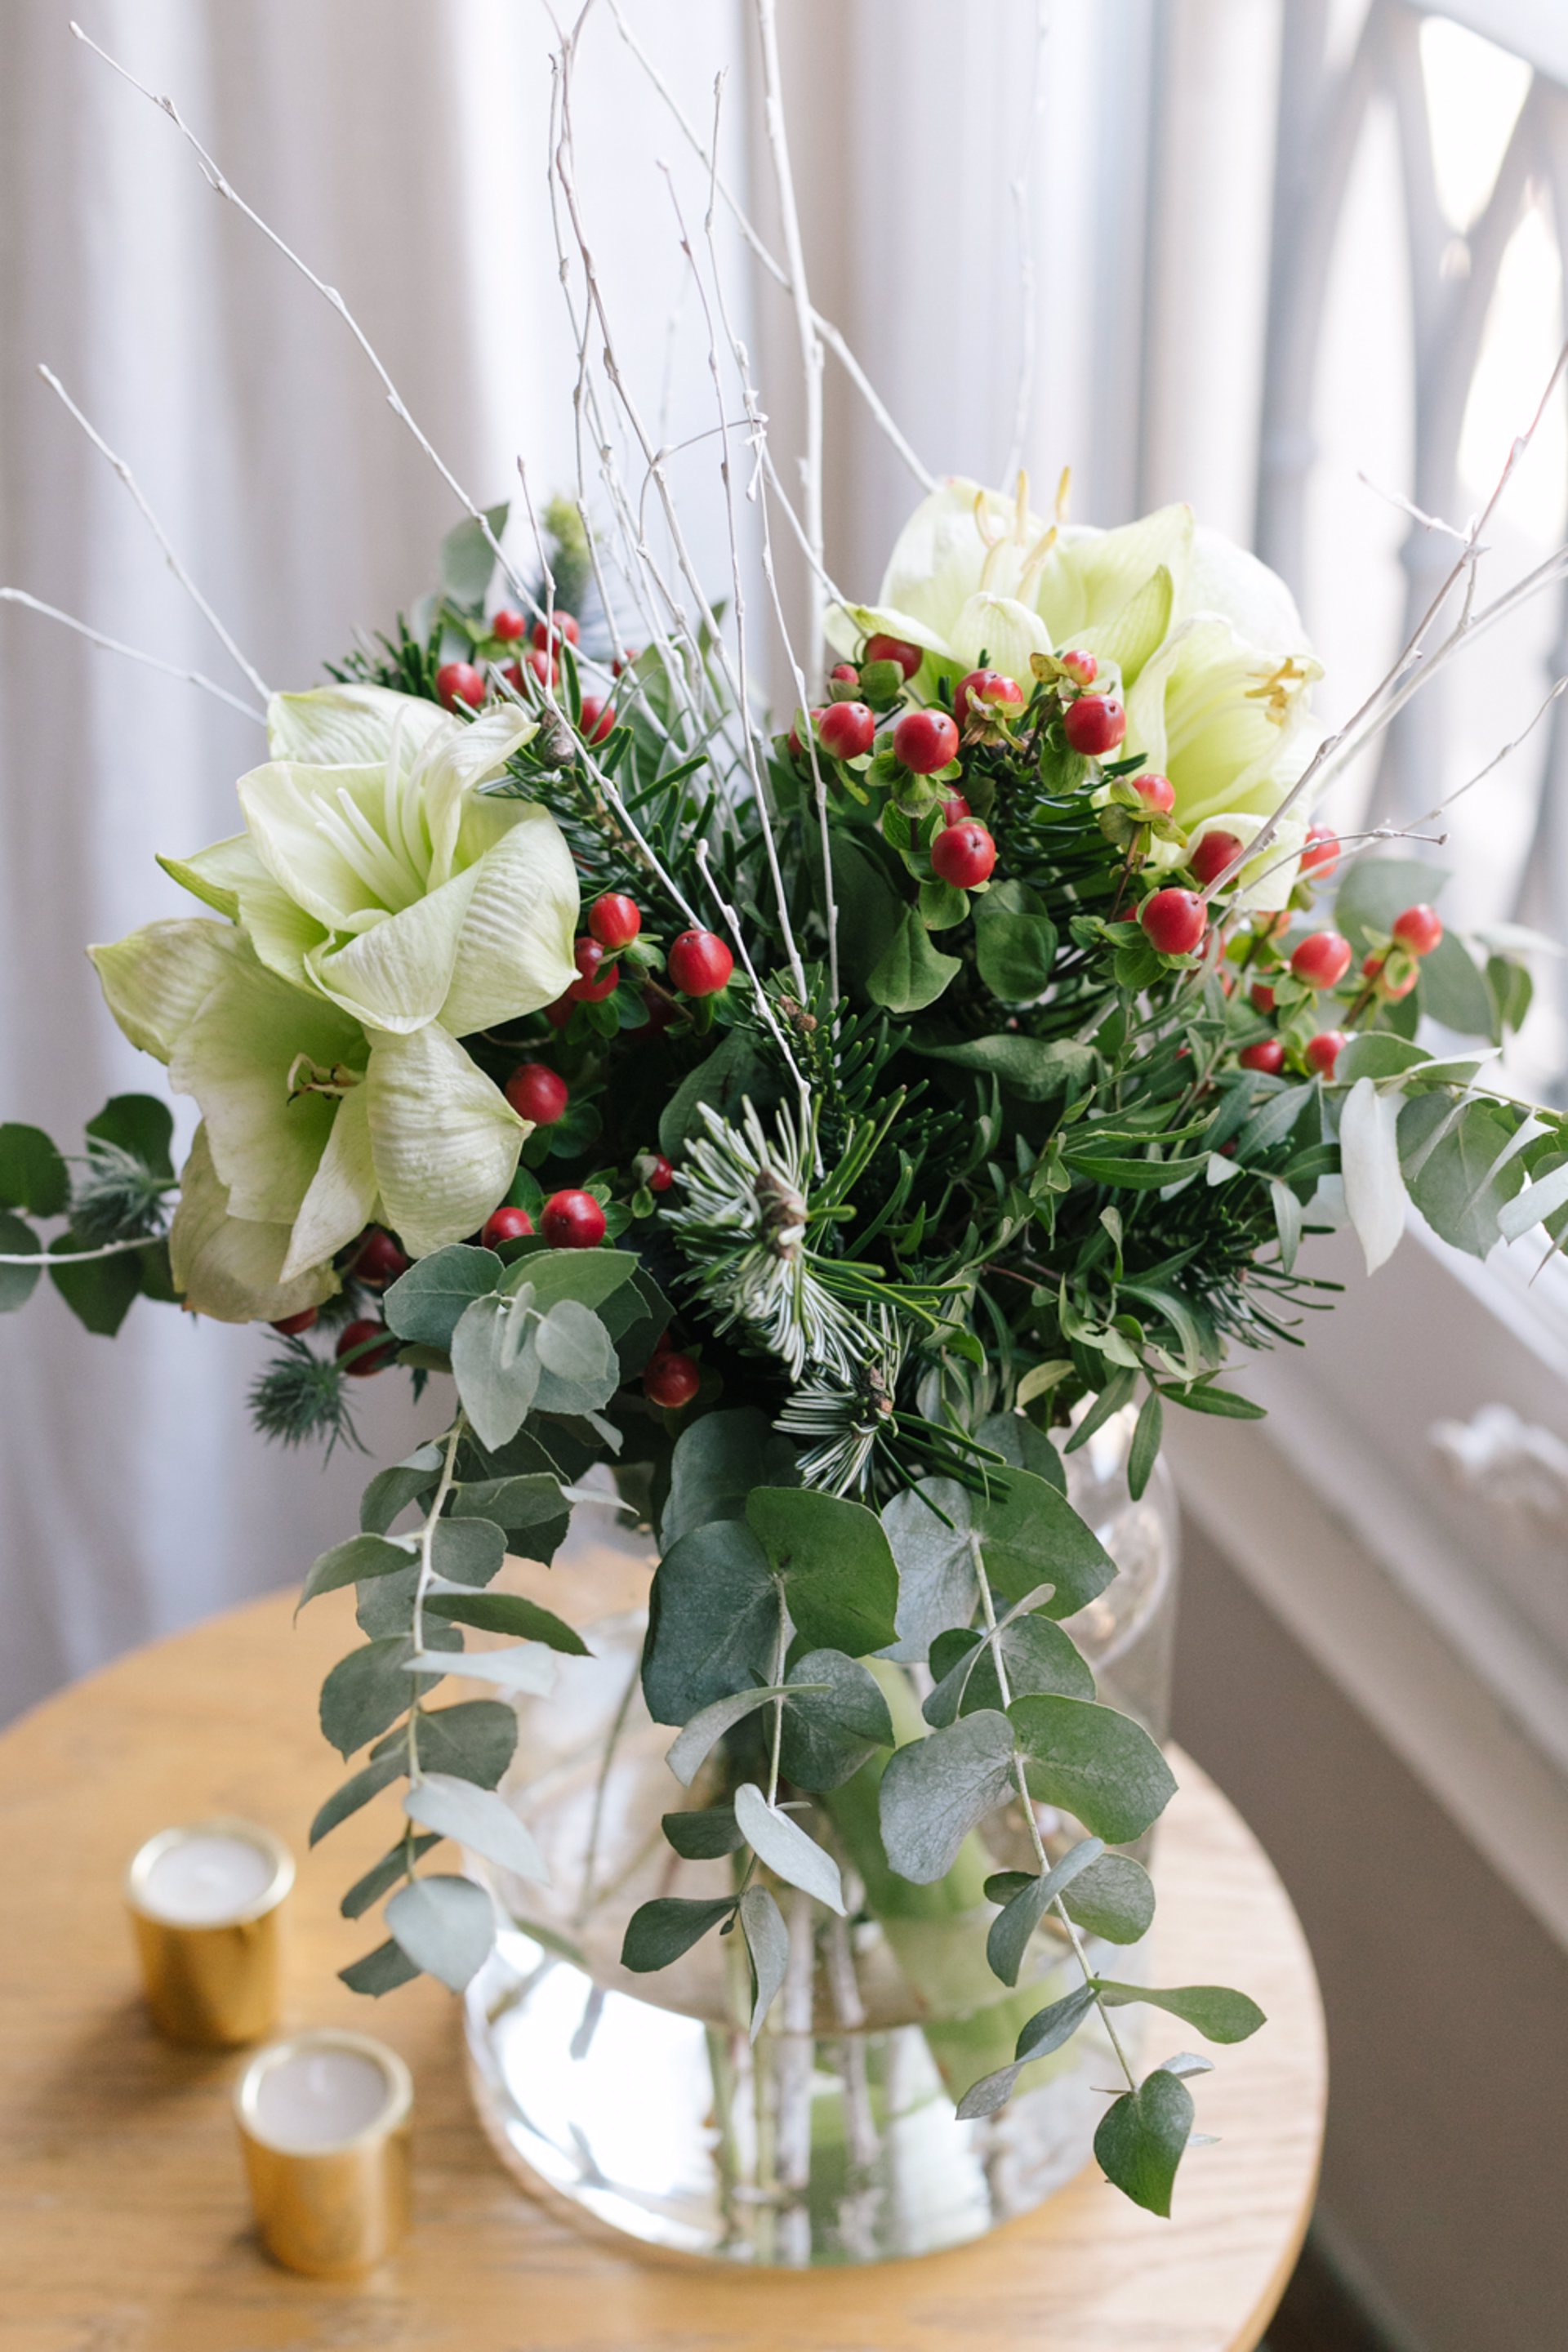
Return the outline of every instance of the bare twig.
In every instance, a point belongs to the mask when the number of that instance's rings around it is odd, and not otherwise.
[[[1015,480],[1024,466],[1033,404],[1037,344],[1036,290],[1037,226],[1033,207],[1035,171],[1046,110],[1047,83],[1046,68],[1051,26],[1051,0],[1037,0],[1032,101],[1022,166],[1011,187],[1019,227],[1019,371],[1012,445],[1002,478],[1005,483]]]
[[[822,661],[824,604],[819,576],[824,549],[823,472],[824,461],[823,344],[814,324],[784,105],[777,37],[776,0],[754,0],[763,58],[764,115],[776,185],[791,295],[800,348],[805,408],[805,446],[802,472],[805,531],[816,568],[808,572],[808,614],[805,655],[808,672],[815,675]]]
[[[198,672],[179,666],[100,632],[61,610],[15,587],[0,586],[0,601],[11,602],[49,618],[97,646],[196,687],[259,724],[266,725],[265,713]]]

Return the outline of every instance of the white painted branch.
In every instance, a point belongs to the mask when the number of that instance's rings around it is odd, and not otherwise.
[[[0,601],[11,602],[47,617],[69,629],[101,649],[110,651],[196,687],[259,724],[266,725],[265,713],[199,673],[179,666],[96,630],[73,616],[13,586],[0,586]]]

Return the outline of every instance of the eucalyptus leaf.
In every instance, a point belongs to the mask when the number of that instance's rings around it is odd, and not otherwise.
[[[642,1669],[644,1696],[654,1721],[682,1726],[709,1704],[769,1680],[780,1643],[782,1598],[761,1544],[743,1521],[723,1520],[692,1530],[666,1550],[653,1579]]]
[[[1339,1134],[1346,1209],[1362,1246],[1369,1274],[1374,1272],[1392,1254],[1403,1234],[1407,1197],[1398,1148],[1399,1096],[1381,1092],[1371,1076],[1357,1077],[1344,1104]]]
[[[594,1309],[569,1297],[552,1304],[531,1334],[540,1372],[534,1402],[541,1412],[589,1413],[608,1402],[620,1383],[620,1363],[609,1332]]]
[[[794,1482],[794,1452],[787,1440],[774,1432],[765,1415],[752,1406],[708,1412],[684,1429],[677,1439],[671,1458],[669,1491],[660,1519],[661,1539],[666,1549],[698,1528],[718,1520],[744,1518],[747,1496],[758,1486],[784,1486]]]
[[[754,1997],[749,2036],[753,2044],[784,1979],[789,1960],[789,1934],[782,1912],[769,1889],[753,1884],[742,1897],[739,1907],[740,1922],[752,1964]]]
[[[1154,1890],[1147,1871],[1131,1856],[1107,1853],[1085,1869],[1062,1897],[1065,1907],[1077,1925],[1103,1940],[1123,1946],[1138,1942],[1152,1926],[1155,1906]]]
[[[1103,1841],[1091,1837],[1076,1844],[1047,1873],[1035,1879],[1008,1901],[990,1927],[986,1949],[988,1965],[1004,1984],[1016,1985],[1025,1952],[1047,1907],[1104,1852]]]
[[[0,1265],[0,1313],[18,1310],[31,1296],[41,1277],[41,1265]],[[0,1254],[8,1255],[44,1256],[39,1237],[20,1217],[0,1211]]]
[[[501,1528],[482,1517],[437,1519],[430,1537],[432,1567],[438,1575],[451,1582],[477,1589],[489,1583],[501,1569],[506,1554],[506,1540]]]
[[[986,1574],[991,1583],[1010,1600],[1016,1600],[1044,1581],[1055,1587],[1045,1612],[1054,1619],[1074,1614],[1101,1592],[1116,1574],[1115,1565],[1089,1527],[1051,1483],[1027,1471],[1011,1467],[991,1475],[989,1496],[970,1497],[971,1521],[979,1538]]]
[[[882,1508],[881,1520],[900,1576],[895,1639],[886,1654],[906,1663],[923,1662],[933,1641],[946,1630],[968,1626],[978,1604],[978,1589],[970,1536],[969,1496],[964,1489],[950,1479],[928,1479],[898,1490]]]
[[[18,1123],[0,1124],[0,1206],[46,1218],[64,1213],[69,1202],[70,1188],[66,1161],[48,1136],[40,1129]]]
[[[1092,1700],[1095,1694],[1094,1675],[1079,1652],[1061,1627],[1042,1615],[1026,1614],[1011,1618],[989,1639],[973,1628],[945,1633],[932,1646],[930,1669],[938,1679],[921,1709],[928,1722],[939,1727],[982,1709],[1002,1710],[1005,1703],[996,1663],[999,1652],[1007,1684],[1007,1698],[1045,1692]]]
[[[421,1684],[401,1671],[413,1652],[407,1636],[396,1635],[374,1640],[349,1653],[329,1672],[321,1694],[320,1718],[323,1736],[345,1758],[380,1735],[406,1710]]]
[[[731,1728],[766,1704],[784,1696],[784,1685],[752,1688],[715,1700],[690,1718],[666,1754],[666,1764],[682,1786],[689,1789],[711,1750]]]
[[[384,1535],[403,1510],[432,1491],[441,1470],[441,1451],[434,1445],[424,1445],[402,1462],[375,1474],[364,1489],[360,1507],[361,1529],[369,1534]]]
[[[1168,2218],[1175,2175],[1192,2131],[1194,2111],[1192,2096],[1179,2078],[1164,2069],[1155,2069],[1138,2088],[1117,2098],[1101,2120],[1094,2138],[1094,2152],[1107,2179],[1139,2206]]]
[[[1247,2040],[1267,2021],[1263,2011],[1248,1996],[1226,1987],[1203,1985],[1163,1990],[1100,1979],[1098,1990],[1109,2008],[1142,2003],[1161,2009],[1196,2027],[1208,2040],[1225,2045]]]
[[[312,1848],[334,1828],[359,1810],[406,1769],[406,1757],[390,1753],[373,1760],[352,1776],[319,1809],[310,1827],[308,1842]]]
[[[416,1879],[392,1896],[383,1916],[397,1944],[416,1967],[459,1992],[464,1990],[488,1958],[494,1941],[494,1914],[489,1894],[468,1878],[449,1874],[433,1874]]]
[[[404,1809],[410,1820],[443,1836],[448,1837],[523,1878],[544,1883],[550,1875],[533,1836],[506,1800],[464,1778],[427,1771],[405,1794]]]
[[[541,1644],[524,1645],[446,1655],[428,1652],[418,1654],[406,1663],[405,1671],[425,1671],[481,1681],[521,1696],[548,1696],[554,1687],[555,1676],[552,1653]]]
[[[835,1649],[858,1658],[887,1647],[894,1641],[899,1575],[888,1539],[875,1514],[861,1504],[805,1488],[759,1487],[747,1497],[746,1520],[783,1586],[795,1629],[808,1647]]]
[[[538,1642],[557,1652],[578,1656],[590,1654],[581,1634],[558,1616],[525,1596],[508,1592],[442,1592],[431,1593],[424,1605],[427,1615],[504,1635]]]
[[[622,1967],[639,1973],[660,1969],[680,1957],[721,1920],[736,1911],[737,1898],[733,1896],[705,1900],[668,1897],[656,1898],[640,1906],[626,1924],[620,1958]]]
[[[418,1260],[385,1291],[382,1309],[388,1327],[403,1339],[447,1349],[460,1318],[473,1301],[495,1292],[505,1270],[499,1255],[489,1249],[458,1243]]]
[[[300,1597],[300,1608],[317,1595],[369,1579],[408,1570],[412,1553],[407,1543],[389,1541],[379,1536],[361,1534],[337,1545],[316,1559],[309,1572]]]
[[[518,1727],[516,1716],[510,1705],[492,1700],[472,1700],[422,1712],[418,1719],[418,1750],[423,1770],[467,1780],[482,1788],[494,1788],[503,1777],[515,1751]]]
[[[421,1972],[418,1966],[395,1941],[390,1939],[338,1972],[340,1979],[350,1990],[363,1996],[380,1997],[414,1979]]]
[[[900,1748],[889,1760],[879,1785],[879,1819],[886,1855],[894,1872],[916,1885],[931,1885],[942,1878],[956,1858],[964,1839],[984,1815],[1016,1792],[1014,1776],[1015,1735],[1005,1714],[982,1711]]]
[[[480,1442],[489,1450],[503,1445],[517,1433],[534,1402],[541,1370],[516,1302],[488,1295],[470,1303],[460,1315],[452,1336],[452,1370],[463,1407]]]
[[[1081,1985],[1030,2019],[1018,2036],[1018,2054],[1012,2063],[979,2080],[966,2092],[957,2106],[958,2119],[966,2120],[987,2116],[1000,2108],[1011,2095],[1026,2064],[1063,2046],[1095,2003],[1092,1989]]]
[[[698,1811],[666,1813],[660,1818],[664,1836],[676,1853],[687,1860],[713,1859],[736,1851],[745,1843],[735,1822],[733,1807],[727,1805]]]
[[[733,1801],[737,1826],[760,1860],[775,1874],[842,1916],[846,1909],[838,1864],[789,1814],[768,1803],[761,1790],[747,1781],[737,1788]]]
[[[1027,1780],[1034,1794],[1068,1811],[1093,1834],[1110,1843],[1126,1843],[1142,1835],[1163,1811],[1177,1786],[1157,1745],[1139,1723],[1108,1706],[1075,1698],[1044,1694],[1015,1699],[1005,1717],[1028,1760]]]
[[[831,1791],[848,1780],[878,1747],[893,1748],[894,1730],[886,1697],[872,1674],[863,1665],[837,1651],[822,1648],[804,1654],[788,1670],[780,1759],[784,1777],[795,1786],[815,1792]]]
[[[340,1915],[349,1919],[361,1916],[409,1871],[411,1861],[417,1861],[440,1841],[436,1833],[428,1833],[411,1840],[401,1837],[383,1858],[351,1886],[340,1903]]]

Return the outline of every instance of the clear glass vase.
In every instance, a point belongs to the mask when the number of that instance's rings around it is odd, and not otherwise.
[[[734,1857],[687,1862],[669,1850],[659,1817],[700,1804],[663,1761],[673,1734],[647,1717],[637,1674],[645,1615],[624,1606],[629,1562],[605,1551],[603,1512],[559,1557],[554,1573],[595,1578],[624,1603],[587,1629],[592,1656],[565,1660],[552,1697],[520,1702],[521,1737],[508,1788],[544,1853],[551,1880],[537,1887],[480,1865],[509,1923],[466,2001],[471,2077],[480,2116],[501,2157],[531,2189],[564,2200],[579,2219],[686,2254],[795,2267],[917,2254],[967,2241],[1040,2202],[1086,2162],[1115,2061],[1092,2019],[1063,2050],[1026,2068],[1014,2097],[993,2117],[960,2122],[954,2106],[973,2081],[1009,2063],[1020,2024],[1079,1981],[1076,1961],[1051,1919],[1042,1924],[1013,1990],[990,1974],[984,1945],[995,1909],[979,1893],[984,1871],[1022,1866],[1032,1857],[1019,1808],[1001,1808],[983,1823],[967,1864],[933,1889],[872,1884],[846,1868],[848,1921],[780,1886],[792,1947],[784,1988],[754,2046],[748,2038],[751,1974],[741,1935],[710,1935],[666,1971],[631,1976],[618,1965],[624,1927],[637,1905],[657,1895],[721,1896],[732,1891]],[[1100,1696],[1165,1736],[1177,1552],[1176,1504],[1162,1465],[1137,1505],[1125,1486],[1131,1415],[1118,1416],[1068,1460],[1069,1493],[1120,1566],[1114,1583],[1068,1626],[1096,1672]],[[847,1863],[856,1847],[853,1807],[877,1801],[868,1772],[820,1804],[816,1829]],[[1141,1975],[1141,1953],[1089,1941],[1090,1958],[1124,1979]],[[1053,1855],[1083,1832],[1044,1805],[1036,1813]]]

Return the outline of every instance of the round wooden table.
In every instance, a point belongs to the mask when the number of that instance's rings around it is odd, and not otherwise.
[[[1188,1759],[1161,1835],[1157,1972],[1164,1982],[1233,1981],[1260,2000],[1270,2023],[1197,2085],[1200,2126],[1222,2140],[1187,2155],[1168,2222],[1132,2208],[1090,2168],[1038,2211],[964,2249],[903,2263],[803,2274],[673,2265],[584,2236],[521,2194],[492,2157],[468,2106],[457,2002],[426,1979],[373,2005],[348,1993],[333,1972],[367,1946],[366,1925],[339,1918],[337,1895],[387,1843],[384,1797],[307,1854],[306,1823],[342,1771],[315,1728],[315,1693],[324,1669],[355,1638],[345,1596],[318,1604],[293,1628],[289,1591],[133,1654],[53,1699],[0,1738],[0,1813],[8,1888],[0,1958],[0,2345],[7,2352],[306,2352],[309,2347],[375,2347],[380,2352],[1251,2352],[1293,2266],[1313,2198],[1325,2103],[1324,2033],[1312,1969],[1298,1923],[1267,1858],[1225,1799]],[[242,2055],[190,2053],[160,2042],[143,2014],[120,1888],[126,1860],[143,1837],[163,1825],[219,1811],[249,1815],[287,1837],[301,1864],[290,1926],[289,2024],[339,2021],[369,2028],[401,2050],[416,2074],[416,2232],[401,2256],[362,2283],[322,2284],[273,2268],[254,2242],[228,2097]]]

